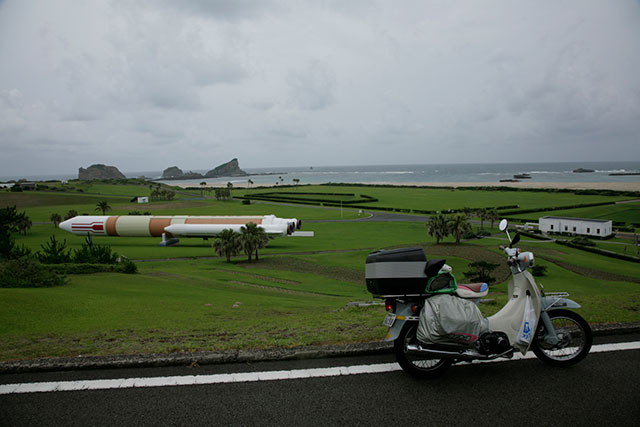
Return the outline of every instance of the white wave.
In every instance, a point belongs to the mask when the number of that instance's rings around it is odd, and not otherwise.
[[[623,169],[603,170],[595,170],[595,172],[600,173],[636,173],[640,171],[636,170],[628,170],[623,168]]]

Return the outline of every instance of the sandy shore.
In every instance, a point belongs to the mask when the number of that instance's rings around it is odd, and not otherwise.
[[[494,186],[524,188],[547,188],[570,189],[580,190],[585,189],[599,189],[621,191],[640,191],[640,182],[540,182],[523,181],[519,182],[408,182],[404,183],[386,182],[378,182],[358,183],[361,184],[407,186],[423,186],[446,187],[461,187]],[[210,183],[205,187],[226,187],[226,183]],[[233,188],[248,188],[248,183],[236,183]],[[190,184],[176,183],[175,185],[183,188],[188,187],[194,187],[194,184]],[[261,186],[268,187],[271,185],[258,184],[254,184],[253,187]],[[270,187],[278,187],[274,185]]]

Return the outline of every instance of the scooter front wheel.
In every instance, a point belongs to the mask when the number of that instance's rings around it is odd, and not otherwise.
[[[416,336],[418,322],[411,322],[404,325],[400,334],[394,343],[394,348],[397,361],[404,371],[417,378],[426,379],[434,378],[439,376],[450,367],[452,363],[452,359],[441,359],[425,357],[419,354],[412,354],[407,351],[407,345],[418,343]]]
[[[547,332],[543,322],[540,323],[537,329],[535,337],[531,347],[536,356],[545,363],[555,366],[570,366],[584,359],[590,350],[592,343],[592,332],[590,326],[581,316],[574,312],[566,310],[553,310],[548,312],[552,324],[558,339],[557,344],[552,344],[544,340]]]

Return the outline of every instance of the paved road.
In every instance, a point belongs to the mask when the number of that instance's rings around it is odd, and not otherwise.
[[[333,377],[202,385],[0,395],[0,425],[217,425],[426,425],[503,426],[522,425],[543,426],[638,425],[639,407],[640,350],[590,354],[583,362],[569,369],[551,368],[536,360],[528,360],[452,367],[440,380],[418,381],[399,371]],[[135,377],[159,377],[171,375],[195,375],[316,368],[394,362],[390,354],[375,356],[197,367],[157,368],[0,375],[0,383]],[[640,341],[640,334],[598,338],[595,343],[606,341]]]

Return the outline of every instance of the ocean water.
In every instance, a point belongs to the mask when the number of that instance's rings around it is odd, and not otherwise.
[[[246,184],[250,178],[255,185],[289,185],[294,184],[293,179],[299,179],[299,184],[340,183],[430,183],[467,182],[471,183],[498,182],[502,179],[511,179],[516,174],[528,174],[532,177],[527,182],[640,182],[640,175],[630,176],[610,176],[609,173],[640,172],[640,160],[627,162],[585,162],[537,163],[454,164],[398,165],[277,167],[273,168],[242,168],[251,176],[243,177],[228,177],[213,179],[203,179],[172,181],[160,181],[172,184],[184,184],[198,186],[200,182]],[[77,175],[30,175],[18,177],[3,177],[4,180],[24,178],[31,180],[66,179],[77,178]],[[145,176],[159,181],[163,171],[141,171],[139,172],[122,172],[128,177]],[[573,173],[576,168],[594,169],[594,173]],[[197,171],[203,173],[207,170]]]
[[[640,172],[640,161],[634,162],[600,162],[489,164],[450,164],[402,165],[338,166],[288,167],[270,168],[242,168],[252,176],[245,177],[189,180],[179,181],[162,181],[169,183],[192,184],[196,186],[203,181],[210,183],[239,183],[246,184],[250,178],[255,185],[272,185],[276,183],[283,185],[295,184],[293,179],[300,179],[299,184],[342,183],[380,183],[384,182],[401,184],[414,183],[477,182],[498,182],[502,179],[512,179],[515,174],[529,174],[532,178],[521,181],[542,182],[640,182],[640,175],[632,176],[610,176],[609,173]],[[594,173],[574,173],[573,170],[579,168],[593,169]]]

